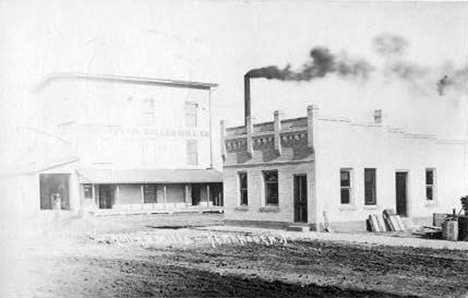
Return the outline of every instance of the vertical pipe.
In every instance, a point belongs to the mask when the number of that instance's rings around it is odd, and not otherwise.
[[[213,144],[212,137],[212,104],[211,100],[212,94],[212,90],[210,87],[209,92],[209,130],[210,138],[209,136],[210,148],[210,164],[209,168],[212,169],[213,167],[213,155],[212,151],[213,149],[212,142]]]
[[[226,121],[222,120],[220,122],[220,150],[221,156],[223,161],[225,161],[226,155],[225,135],[226,135],[225,122]]]

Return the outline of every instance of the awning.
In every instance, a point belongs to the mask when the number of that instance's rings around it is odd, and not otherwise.
[[[136,169],[122,170],[100,169],[83,169],[77,171],[79,175],[79,182],[82,183],[107,184],[134,184],[157,183],[222,183],[222,173],[213,169],[200,170],[196,169]]]

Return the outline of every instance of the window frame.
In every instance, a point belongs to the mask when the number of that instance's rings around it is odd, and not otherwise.
[[[239,200],[239,206],[248,206],[248,176],[247,172],[243,171],[244,172],[238,172],[238,182]],[[244,189],[243,184],[242,182],[243,178],[241,177],[245,177],[245,187]],[[245,197],[245,201],[244,199]]]
[[[188,127],[194,127],[194,128],[198,127],[198,103],[189,101],[188,101],[186,102],[185,103],[185,126]],[[194,122],[190,122],[189,119],[192,119],[193,121]],[[193,117],[194,118],[189,118],[189,117]]]
[[[426,168],[425,171],[425,178],[424,176],[425,182],[425,200],[428,202],[435,202],[437,197],[436,195],[436,191],[437,173],[436,168]],[[428,172],[432,172],[432,183],[428,183],[428,178],[427,176]],[[428,196],[428,188],[430,188],[432,193],[432,198],[429,199]]]
[[[377,204],[377,169],[375,168],[364,168],[364,205],[367,206],[376,206]],[[371,201],[368,200],[368,187],[367,183],[366,174],[367,171],[372,171],[373,173],[373,180],[372,191],[373,197]]]
[[[347,206],[354,205],[353,186],[354,180],[353,173],[353,169],[351,168],[340,168],[340,205]],[[347,172],[349,176],[349,185],[347,186],[343,186],[341,176],[342,172]],[[343,189],[348,191],[348,196],[349,202],[347,203],[343,203],[343,198],[342,193]]]
[[[199,164],[199,156],[198,152],[199,152],[198,144],[198,140],[194,139],[187,139],[186,142],[186,156],[187,160],[186,164],[192,166],[198,166]],[[191,144],[195,144],[194,146],[190,146],[191,142],[194,142]],[[192,163],[192,159],[194,157],[193,161]],[[192,148],[195,148],[193,151]],[[195,156],[190,156],[193,155]]]
[[[279,207],[279,175],[278,170],[264,170],[266,171],[262,171],[263,182],[264,186],[264,200],[265,206]],[[276,202],[271,202],[271,194],[270,185],[276,185]],[[274,181],[267,181],[266,176],[270,173],[275,173],[276,175],[276,180]]]

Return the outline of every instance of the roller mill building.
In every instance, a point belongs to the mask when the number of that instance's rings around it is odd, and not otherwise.
[[[60,194],[62,209],[74,211],[111,212],[155,212],[177,210],[193,210],[220,209],[223,203],[222,174],[213,167],[211,127],[211,94],[217,84],[149,78],[79,73],[57,73],[47,77],[37,87],[37,99],[35,109],[35,126],[17,128],[30,142],[25,151],[29,160],[18,170],[19,176],[17,188],[20,197],[28,201],[27,206],[33,210],[47,210],[52,208],[54,195]]]

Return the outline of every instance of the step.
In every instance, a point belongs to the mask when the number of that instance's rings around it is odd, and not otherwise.
[[[307,225],[291,225],[287,227],[287,231],[293,231],[302,232],[306,232],[310,231],[310,227]]]

